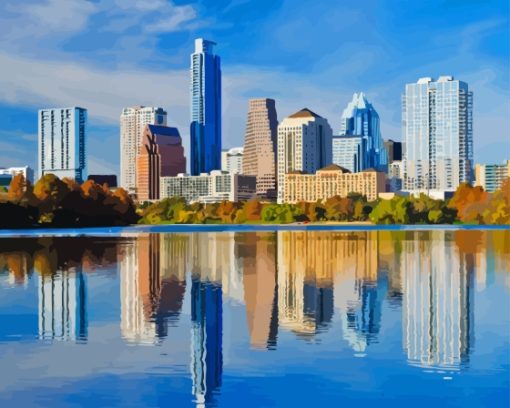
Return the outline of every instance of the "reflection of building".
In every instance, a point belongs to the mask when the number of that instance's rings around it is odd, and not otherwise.
[[[139,235],[136,240],[123,247],[124,255],[121,259],[120,266],[121,292],[121,329],[123,337],[130,341],[151,343],[167,336],[168,325],[179,317],[185,290],[185,263],[186,257],[181,257],[187,252],[180,236],[168,235],[150,234],[148,235]]]
[[[200,280],[199,276],[192,277],[191,299],[192,336],[191,341],[191,368],[193,384],[193,393],[196,398],[196,402],[201,406],[211,400],[213,392],[221,386],[223,361],[222,348],[222,291],[221,286],[210,282]]]
[[[57,271],[53,275],[40,274],[38,278],[39,320],[39,337],[43,339],[74,340],[87,339],[88,330],[87,311],[87,292],[86,277],[80,270],[72,269]]]
[[[332,282],[333,272],[331,260],[331,246],[319,239],[316,233],[311,232],[307,233],[277,232],[278,264],[278,320],[281,327],[292,330],[299,335],[309,338],[329,326],[333,315],[333,291]]]
[[[276,260],[275,243],[270,239],[273,234],[252,234],[246,234],[242,246],[242,255],[244,274],[244,300],[246,307],[247,321],[251,345],[256,348],[263,349],[276,346],[276,339],[278,322],[277,301],[276,270]]]
[[[425,367],[448,368],[458,368],[468,357],[472,341],[473,321],[473,272],[474,262],[471,256],[459,256],[452,243],[451,234],[445,231],[435,231],[431,232],[415,232],[403,242],[402,267],[404,291],[403,306],[403,326],[404,346],[407,352],[408,359],[411,364]]]

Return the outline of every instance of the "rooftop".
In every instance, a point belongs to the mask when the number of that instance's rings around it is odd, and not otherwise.
[[[320,118],[322,117],[318,115],[312,111],[307,108],[304,108],[299,111],[289,116],[289,118],[304,118],[309,117]]]
[[[340,171],[343,173],[351,173],[351,171],[350,170],[338,165],[334,164],[330,164],[330,165],[324,167],[318,170],[319,171]]]
[[[152,134],[154,134],[164,136],[168,136],[179,137],[180,139],[180,135],[178,129],[174,127],[163,126],[159,125],[149,125],[151,124],[147,125],[147,126]]]

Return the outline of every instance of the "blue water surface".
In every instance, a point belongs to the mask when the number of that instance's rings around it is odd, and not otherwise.
[[[431,228],[427,227],[395,228],[307,226],[230,228],[223,226],[192,227],[166,226],[55,231],[51,230],[4,232],[0,238],[0,406],[10,407],[132,407],[137,406],[278,407],[369,406],[375,403],[393,407],[466,407],[509,406],[510,402],[510,230],[498,228],[482,230],[470,227]]]

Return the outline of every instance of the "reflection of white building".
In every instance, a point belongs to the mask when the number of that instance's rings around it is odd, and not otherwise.
[[[413,239],[403,241],[402,266],[404,294],[403,299],[403,340],[410,364],[426,367],[447,368],[452,369],[457,368],[467,357],[469,351],[473,326],[472,281],[473,272],[468,265],[455,251],[453,243],[445,231],[434,231],[424,238],[419,235],[423,232],[415,232]]]
[[[86,287],[86,279],[83,273],[73,268],[65,271],[58,271],[52,275],[39,275],[38,282],[39,317],[38,321],[39,329],[39,337],[42,339],[75,340],[86,339],[88,326],[87,320],[86,301],[87,290]]]

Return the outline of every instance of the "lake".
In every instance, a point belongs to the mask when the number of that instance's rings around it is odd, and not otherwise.
[[[375,404],[394,407],[465,407],[508,406],[510,402],[510,230],[447,229],[393,230],[336,230],[199,231],[154,232],[128,229],[91,230],[85,235],[37,236],[41,232],[0,237],[0,407],[103,407],[159,406],[186,407],[274,407],[371,406]]]

